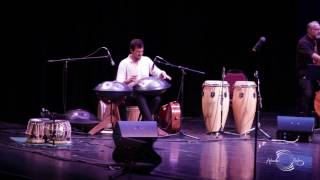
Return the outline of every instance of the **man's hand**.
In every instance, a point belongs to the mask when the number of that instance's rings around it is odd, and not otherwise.
[[[312,55],[313,63],[315,64],[320,65],[320,55],[316,53],[313,53]]]
[[[130,78],[125,81],[126,84],[130,84],[131,82],[135,82],[137,79],[137,75],[132,75],[134,76],[128,77]]]
[[[166,79],[171,80],[172,78],[168,75],[167,75],[165,71],[162,71],[160,74],[160,78],[162,79]]]

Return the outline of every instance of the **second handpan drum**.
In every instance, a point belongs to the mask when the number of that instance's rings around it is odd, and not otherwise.
[[[222,84],[222,81],[212,80],[207,80],[203,83],[202,88],[202,110],[205,123],[207,130],[208,133],[214,132],[218,132],[219,131],[221,127],[224,128],[226,121],[229,109],[230,98],[229,93],[229,83],[225,80]],[[223,94],[223,97],[220,95]],[[221,119],[221,115],[222,113],[222,117]]]

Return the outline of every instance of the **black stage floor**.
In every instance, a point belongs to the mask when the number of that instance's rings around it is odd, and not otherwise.
[[[320,134],[318,128],[313,132],[311,142],[295,141],[269,141],[262,132],[258,131],[258,136],[256,140],[254,131],[245,136],[231,135],[225,133],[208,135],[203,120],[199,118],[184,118],[181,123],[182,127],[179,134],[167,137],[158,137],[153,145],[155,151],[161,158],[161,162],[148,174],[138,170],[148,167],[148,163],[134,164],[128,173],[117,177],[122,171],[125,163],[115,163],[112,155],[115,148],[114,141],[111,134],[102,134],[90,135],[86,133],[86,127],[72,128],[72,138],[70,144],[34,144],[26,143],[25,132],[28,120],[23,124],[8,123],[7,121],[0,122],[1,126],[0,147],[1,154],[0,173],[1,177],[15,179],[52,179],[56,180],[64,179],[162,179],[253,179],[256,171],[256,179],[320,179]],[[277,128],[276,113],[262,113],[260,118],[261,128],[275,140]],[[224,132],[234,132],[234,122],[228,118]],[[257,145],[257,153],[255,153],[255,145]]]

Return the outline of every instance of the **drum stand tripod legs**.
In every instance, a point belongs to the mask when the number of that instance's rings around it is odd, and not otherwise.
[[[258,121],[258,127],[257,125],[258,128],[257,129],[263,134],[264,134],[265,137],[266,135],[267,139],[272,139],[270,135],[266,133],[263,129],[260,128],[261,125]],[[252,128],[244,133],[243,135],[245,136],[255,130],[257,128],[253,127],[255,128]]]
[[[200,138],[183,133],[181,130],[177,133],[180,134],[181,134],[181,135],[189,137],[195,139],[200,140]]]
[[[178,132],[174,134],[170,134],[165,136],[166,137],[178,135],[186,136],[194,139],[200,140],[200,138],[190,135],[186,134],[181,131]]]
[[[223,125],[224,113],[228,114],[228,110],[225,112],[223,111],[224,107],[224,100],[226,97],[229,102],[229,95],[228,91],[230,91],[226,88],[225,91],[227,92],[224,92],[224,88],[230,86],[229,85],[227,82],[226,86],[224,85],[225,79],[225,67],[223,67],[222,70],[221,86],[220,101],[220,108],[221,106],[220,113],[220,128],[219,132],[216,132],[215,135],[217,137],[221,134],[238,135],[238,134],[230,132],[224,131]],[[228,106],[229,108],[229,103]]]

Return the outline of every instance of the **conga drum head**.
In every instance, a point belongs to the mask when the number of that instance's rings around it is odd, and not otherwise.
[[[255,82],[253,81],[236,81],[234,85],[234,87],[256,87],[257,86]]]
[[[222,81],[216,80],[207,80],[205,81],[204,82],[202,86],[204,87],[205,86],[214,87],[218,87],[223,85],[225,88],[225,86],[229,86],[229,83],[227,81],[223,81],[223,84]]]

